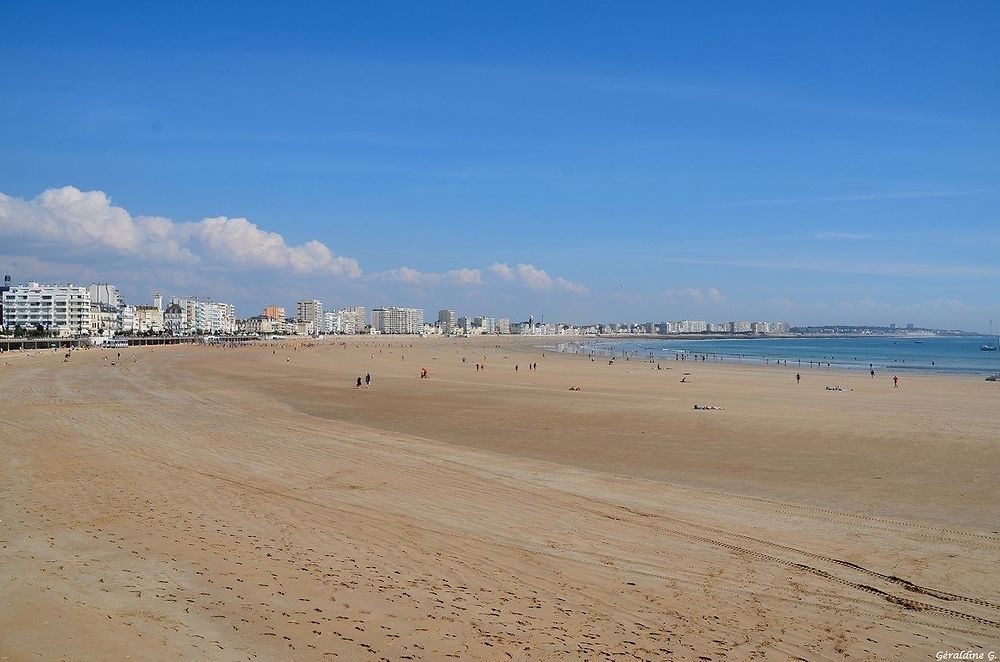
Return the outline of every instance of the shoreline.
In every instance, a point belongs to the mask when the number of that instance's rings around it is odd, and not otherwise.
[[[690,348],[662,347],[652,351],[672,351],[655,357],[652,362],[675,363],[674,355],[703,356],[709,357],[714,364],[724,363],[806,369],[818,368],[843,370],[848,372],[861,371],[867,373],[873,366],[877,373],[897,372],[909,375],[930,374],[946,376],[968,376],[987,377],[1000,374],[1000,362],[994,367],[972,367],[930,363],[905,360],[886,362],[884,357],[867,357],[871,360],[857,360],[831,356],[801,358],[787,354],[788,348],[783,354],[753,353],[738,353],[734,351],[696,351]],[[559,348],[563,346],[582,347],[597,345],[606,346],[621,342],[640,342],[644,340],[668,343],[672,340],[682,342],[698,341],[707,343],[718,340],[740,342],[755,340],[793,340],[801,337],[735,338],[677,338],[663,337],[653,338],[633,337],[619,340],[607,338],[593,341],[568,340],[537,347],[545,347],[552,351],[567,354],[588,353]],[[632,351],[627,355],[634,360],[649,362],[650,349]],[[605,356],[619,356],[613,349],[599,349],[593,353]],[[680,363],[703,363],[695,358]],[[627,354],[621,353],[623,359]]]

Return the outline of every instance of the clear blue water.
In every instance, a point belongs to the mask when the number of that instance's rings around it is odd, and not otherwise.
[[[869,364],[877,370],[906,371],[923,371],[988,375],[1000,373],[1000,352],[981,352],[980,347],[985,344],[996,344],[996,338],[978,337],[951,337],[905,338],[868,337],[864,338],[787,338],[679,340],[661,339],[599,340],[559,343],[558,350],[621,356],[626,353],[639,359],[674,360],[677,354],[706,356],[713,361],[727,360],[758,364],[781,362],[793,365],[821,362],[824,367],[829,363],[831,367],[869,370]]]

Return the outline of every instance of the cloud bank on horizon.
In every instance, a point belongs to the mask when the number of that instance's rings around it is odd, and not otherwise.
[[[366,274],[356,258],[337,255],[325,244],[315,239],[291,246],[281,234],[261,228],[243,217],[208,217],[191,223],[158,216],[133,215],[127,210],[113,204],[107,193],[98,190],[83,191],[73,186],[47,189],[30,201],[0,193],[0,228],[8,240],[6,256],[37,260],[41,252],[55,262],[83,261],[99,273],[99,261],[122,262],[139,267],[156,266],[213,273],[215,279],[226,277],[219,272],[269,271],[279,275],[324,276],[345,281],[360,280],[398,285],[422,291],[439,287],[484,288],[493,285],[511,285],[535,291],[560,292],[581,296],[590,294],[586,286],[525,263],[494,263],[485,269],[463,267],[442,272],[423,272],[407,266]]]

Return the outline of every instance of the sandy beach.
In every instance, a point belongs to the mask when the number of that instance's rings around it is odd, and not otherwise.
[[[391,660],[837,660],[934,659],[938,651],[1000,650],[1000,385],[974,377],[906,375],[895,390],[889,374],[689,361],[650,363],[555,353],[536,347],[538,339],[355,338],[228,349],[186,345],[102,351],[9,353],[1,358],[0,443],[5,461],[0,466],[0,660],[212,659]],[[356,378],[371,374],[370,388],[355,389]]]

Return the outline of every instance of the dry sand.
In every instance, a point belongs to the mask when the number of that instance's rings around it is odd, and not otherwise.
[[[129,349],[114,368],[99,350],[76,352],[68,364],[52,353],[4,355],[0,408],[0,659],[119,659],[566,660],[933,659],[938,650],[1000,649],[1000,451],[1000,385],[969,377],[908,376],[893,390],[890,377],[816,369],[772,368],[694,362],[651,364],[547,353],[517,339],[358,339],[299,347]],[[372,388],[355,390],[355,378],[369,372]],[[694,411],[693,404],[718,405],[722,411]]]

